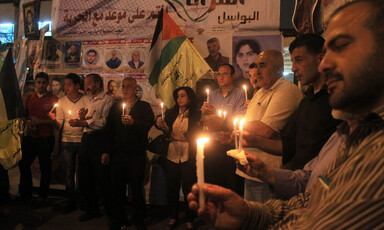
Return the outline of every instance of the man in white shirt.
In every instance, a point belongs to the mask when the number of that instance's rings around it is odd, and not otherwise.
[[[58,127],[62,133],[61,138],[61,154],[63,158],[65,174],[66,190],[69,201],[63,213],[66,214],[76,209],[75,179],[77,160],[80,148],[81,138],[83,134],[83,127],[74,127],[70,126],[69,121],[78,117],[77,112],[86,106],[85,101],[85,96],[79,92],[81,79],[79,75],[70,72],[65,78],[64,83],[64,88],[67,95],[59,99],[57,108],[56,109],[56,114],[52,113],[49,114],[52,120],[56,120],[56,127]]]

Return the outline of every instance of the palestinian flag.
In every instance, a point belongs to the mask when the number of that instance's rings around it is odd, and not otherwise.
[[[21,147],[19,131],[20,123],[20,119],[23,115],[23,108],[22,99],[19,88],[12,56],[12,51],[10,48],[1,67],[0,78],[0,164],[4,167],[5,171],[15,165],[21,158]]]
[[[152,42],[145,72],[148,77],[150,83],[155,89],[157,94],[167,107],[170,108],[174,105],[173,92],[176,88],[183,86],[189,86],[195,90],[197,81],[203,76],[207,74],[213,74],[213,72],[202,56],[198,52],[189,40],[166,12],[162,9],[159,16]]]

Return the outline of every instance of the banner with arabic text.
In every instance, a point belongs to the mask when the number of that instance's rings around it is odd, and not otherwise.
[[[147,38],[152,37],[157,19],[159,10],[164,8],[180,28],[184,31],[187,36],[191,36],[189,31],[193,32],[197,28],[202,28],[216,26],[233,28],[236,30],[248,29],[267,30],[276,30],[279,28],[280,16],[280,0],[164,0],[143,0],[139,1],[119,0],[90,0],[86,1],[78,0],[55,0],[53,3],[53,29],[55,38],[61,40],[67,40],[80,39],[78,40],[99,39],[134,38]]]

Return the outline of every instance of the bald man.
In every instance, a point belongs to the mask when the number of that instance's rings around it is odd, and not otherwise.
[[[259,54],[255,61],[257,71],[256,76],[258,84],[261,88],[253,97],[248,106],[245,117],[246,119],[245,130],[254,134],[268,138],[278,138],[281,131],[289,118],[298,107],[302,98],[302,94],[298,87],[290,82],[286,81],[282,76],[283,68],[283,56],[278,50],[266,50]],[[244,196],[247,200],[263,202],[271,198],[273,194],[268,185],[255,178],[250,177],[238,170],[237,173],[245,178],[245,191]],[[282,160],[280,156],[274,156],[261,151],[256,148],[246,148],[245,150],[249,153],[256,155],[268,165],[272,167],[278,168],[282,165]]]

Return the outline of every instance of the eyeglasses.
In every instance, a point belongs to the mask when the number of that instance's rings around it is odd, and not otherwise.
[[[216,77],[220,77],[221,76],[226,77],[232,75],[229,73],[225,73],[227,72],[223,73],[216,72],[214,75]]]

